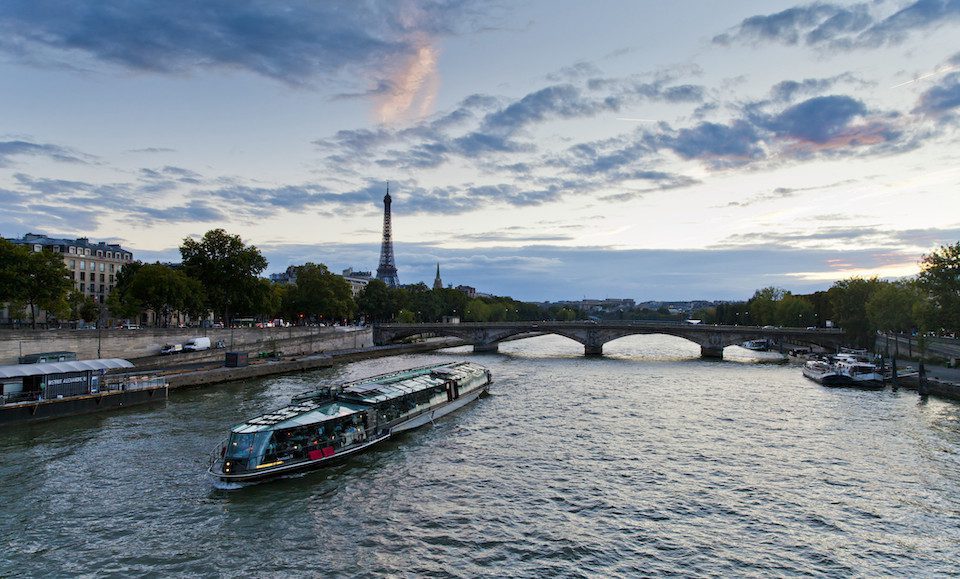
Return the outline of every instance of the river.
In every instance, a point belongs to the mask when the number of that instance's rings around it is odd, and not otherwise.
[[[0,576],[128,575],[297,576],[632,576],[656,574],[707,575],[944,575],[956,573],[960,554],[960,404],[933,399],[922,403],[915,393],[824,388],[803,378],[797,366],[752,362],[744,349],[727,348],[727,362],[700,360],[697,345],[667,336],[635,336],[607,344],[603,359],[584,359],[581,346],[562,337],[546,336],[502,344],[500,354],[473,355],[467,348],[367,361],[332,369],[172,393],[164,405],[59,420],[0,431],[0,502],[3,512]],[[205,475],[209,454],[236,422],[281,405],[318,382],[333,383],[411,366],[465,358],[484,364],[495,374],[491,395],[457,413],[334,468],[233,491],[215,490]]]

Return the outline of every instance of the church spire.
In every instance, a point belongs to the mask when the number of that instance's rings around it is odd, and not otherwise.
[[[440,275],[440,266],[438,261],[437,266],[435,279],[433,285],[433,289],[442,289],[443,285],[442,286],[442,281]]]

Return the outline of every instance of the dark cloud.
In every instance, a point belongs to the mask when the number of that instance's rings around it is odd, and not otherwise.
[[[793,106],[774,116],[760,122],[777,136],[798,139],[820,144],[826,143],[846,131],[853,120],[866,114],[867,108],[862,102],[847,96],[831,96],[815,97]]]
[[[739,41],[754,42],[775,42],[791,45],[803,44],[834,49],[850,49],[903,43],[911,33],[931,29],[944,24],[960,21],[960,0],[914,0],[891,14],[880,15],[881,7],[877,4],[861,3],[846,5],[818,2],[793,7],[774,14],[753,16],[745,19],[732,31],[715,37],[714,42],[718,44],[728,44]]]
[[[763,157],[764,153],[760,144],[761,138],[754,126],[742,120],[738,120],[728,124],[720,124],[709,122],[702,122],[691,128],[683,128],[678,130],[649,135],[646,138],[647,143],[655,149],[667,148],[686,160],[694,159],[702,161],[715,168],[723,168],[745,164]]]
[[[20,140],[0,141],[0,167],[7,167],[11,165],[13,157],[22,156],[28,156],[43,157],[60,162],[85,164],[93,160],[92,156],[77,152],[65,147],[44,143],[36,143]]]
[[[84,53],[92,58],[134,70],[164,73],[183,73],[206,68],[239,69],[298,85],[357,66],[379,69],[398,58],[415,54],[425,36],[447,35],[463,27],[470,27],[490,13],[473,9],[467,0],[430,0],[423,2],[316,2],[308,0],[170,0],[155,2],[148,0],[102,0],[97,2],[10,0],[0,3],[0,49],[13,58],[23,58],[24,53],[56,63],[72,62],[72,53]]]
[[[225,222],[228,217],[221,209],[213,207],[209,202],[194,200],[184,205],[161,208],[149,207],[143,207],[134,215],[130,215],[127,220],[138,224],[142,223],[149,224],[160,222]]]
[[[922,93],[913,112],[934,117],[944,116],[954,112],[960,105],[960,73],[955,72],[948,75],[936,85]]]
[[[871,84],[860,80],[850,73],[845,73],[827,78],[809,78],[798,81],[792,80],[785,80],[773,86],[770,91],[771,99],[776,102],[791,102],[801,96],[813,96],[821,94],[839,84],[853,84],[861,88],[865,87]]]

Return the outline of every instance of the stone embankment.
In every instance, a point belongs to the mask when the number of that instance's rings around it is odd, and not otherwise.
[[[329,367],[338,364],[389,356],[424,352],[461,345],[461,340],[449,338],[441,338],[418,343],[337,350],[300,357],[294,357],[263,361],[239,368],[211,367],[185,371],[169,370],[163,373],[171,389],[196,386],[202,386],[220,383]]]
[[[306,354],[334,349],[365,348],[373,345],[370,328],[291,327],[287,328],[271,328],[215,329],[187,328],[120,330],[0,330],[0,365],[17,364],[19,356],[44,352],[62,351],[75,352],[79,359],[106,358],[123,358],[132,360],[138,365],[153,366],[163,345],[182,343],[196,337],[209,337],[212,345],[222,341],[226,350],[244,352],[256,357],[262,352],[282,352],[286,354]],[[214,350],[205,352],[176,354],[179,363],[223,359],[223,350]]]

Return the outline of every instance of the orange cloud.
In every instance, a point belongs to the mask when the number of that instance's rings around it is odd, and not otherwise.
[[[398,67],[391,74],[389,80],[391,89],[379,98],[376,109],[380,123],[391,123],[406,119],[414,112],[419,119],[431,114],[439,86],[439,74],[437,69],[438,51],[429,38],[422,37],[417,41],[414,53],[401,61]]]

